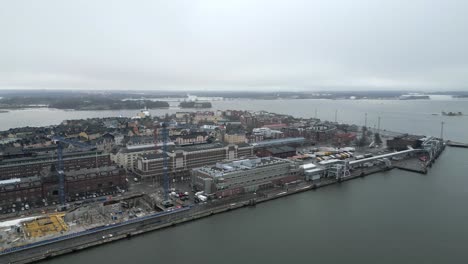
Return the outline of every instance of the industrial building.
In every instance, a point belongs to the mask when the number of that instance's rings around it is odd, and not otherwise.
[[[57,155],[53,152],[48,154],[40,155],[32,157],[9,159],[4,160],[0,162],[0,180],[5,180],[13,178],[19,178],[32,177],[40,175],[42,171],[47,170],[53,165],[57,165]],[[110,166],[111,164],[110,155],[99,151],[88,151],[84,152],[63,153],[63,167],[65,171],[72,170],[76,170],[84,168],[94,168],[104,166]]]
[[[59,199],[59,179],[54,167],[52,166],[49,171],[43,172],[39,175],[30,177],[16,178],[0,181],[0,204],[10,204],[14,202],[24,202],[35,203],[43,200],[56,201]],[[65,192],[69,198],[81,196],[88,194],[114,191],[118,188],[122,189],[126,189],[126,176],[125,171],[114,166],[104,166],[97,168],[86,168],[77,170],[65,171],[64,176],[64,184]]]
[[[404,136],[395,137],[386,141],[387,145],[387,149],[388,148],[392,150],[396,150],[399,151],[408,149],[408,145],[409,146],[413,148],[421,148],[423,142],[424,136],[406,135],[402,135]]]
[[[307,137],[311,139],[312,141],[317,142],[322,142],[326,141],[331,140],[335,137],[337,130],[336,126],[333,125],[328,123],[318,123],[306,128]]]
[[[257,142],[250,144],[255,148],[266,148],[276,146],[281,146],[285,145],[294,146],[300,146],[305,144],[306,142],[305,138],[301,137],[296,137],[298,138],[283,138],[279,139],[265,140]]]
[[[296,148],[288,146],[280,146],[278,147],[264,148],[256,150],[256,155],[260,157],[273,156],[271,157],[286,158],[291,157],[296,155]]]
[[[155,149],[155,144],[146,144],[142,145],[131,146],[131,145],[121,148],[116,151],[111,153],[111,160],[116,164],[125,169],[129,170],[133,170],[136,159],[140,156],[146,154],[154,153]]]
[[[156,147],[154,143],[150,143],[148,144],[142,144],[128,145],[117,150],[111,153],[110,156],[112,161],[123,168],[132,171],[135,167],[137,158],[143,155],[150,154],[154,154]],[[167,145],[170,146],[174,146],[174,142],[168,142]],[[157,148],[161,148],[163,144],[159,142]]]
[[[299,170],[293,162],[287,160],[271,157],[265,157],[263,158],[257,158],[238,160],[227,162],[220,162],[213,166],[206,166],[198,168],[192,170],[192,185],[194,189],[203,191],[208,195],[214,195],[217,197],[223,197],[246,192],[251,192],[271,187],[278,184],[283,184],[297,180],[300,176]]]
[[[260,128],[254,128],[252,132],[253,135],[256,136],[262,136],[265,138],[279,138],[283,137],[283,132],[282,132],[278,130],[274,130],[267,127],[264,127]]]
[[[323,176],[324,178],[325,174],[326,170],[323,168],[316,165],[312,163],[307,163],[300,166],[301,171],[304,175],[306,181],[313,181],[320,180]]]
[[[223,135],[223,142],[230,144],[241,144],[246,142],[247,140],[245,133],[227,133]]]
[[[168,163],[168,175],[171,181],[182,181],[190,179],[190,169],[203,166],[225,160],[232,160],[244,157],[253,157],[253,147],[246,144],[235,145],[231,144],[227,145],[219,143],[213,143],[211,144],[203,144],[180,147],[175,147],[172,151],[167,153]],[[161,184],[163,180],[163,153],[154,154],[154,149],[152,154],[148,154],[137,157],[134,173],[143,180],[154,180]]]

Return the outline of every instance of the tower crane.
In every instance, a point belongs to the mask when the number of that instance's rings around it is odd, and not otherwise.
[[[169,199],[169,185],[168,164],[168,159],[167,148],[168,138],[167,123],[163,121],[160,125],[162,129],[161,130],[162,143],[163,167],[163,179],[164,199],[163,204],[166,203],[170,202]],[[155,150],[155,154],[157,154],[158,142],[158,130],[156,124],[155,126],[154,132]]]
[[[69,144],[79,148],[83,150],[91,150],[95,148],[96,147],[81,142],[69,139],[64,138],[59,136],[54,136],[51,140],[57,144],[57,168],[56,168],[59,178],[59,197],[60,205],[63,207],[65,204],[65,185],[64,172],[63,151],[63,144]]]

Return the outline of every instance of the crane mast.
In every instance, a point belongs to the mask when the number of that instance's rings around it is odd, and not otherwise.
[[[63,143],[66,143],[74,146],[84,150],[89,150],[94,148],[94,146],[92,146],[76,141],[57,136],[56,136],[51,139],[57,144],[57,165],[56,169],[58,174],[59,180],[59,190],[58,188],[59,200],[60,204],[62,207],[64,206],[66,201],[65,196],[64,163],[63,158]]]
[[[162,145],[163,167],[163,185],[164,197],[164,201],[168,201],[169,197],[169,185],[168,164],[167,145],[168,139],[168,135],[167,126],[166,122],[162,122],[160,126],[161,126],[161,132],[160,136],[162,137]],[[155,153],[156,155],[158,152],[158,130],[156,124],[154,130]]]
[[[57,159],[58,157],[57,163],[58,161],[57,167],[57,171],[59,178],[59,201],[62,206],[65,204],[65,192],[64,173],[63,154],[63,147],[61,142],[57,140]]]
[[[169,194],[169,184],[168,165],[167,145],[167,136],[168,138],[167,125],[165,121],[162,125],[163,148],[163,178],[164,184],[163,182],[164,190],[164,198],[166,202],[169,198],[168,196]]]

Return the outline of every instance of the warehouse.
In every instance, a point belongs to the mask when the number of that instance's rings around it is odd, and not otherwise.
[[[413,148],[421,148],[422,140],[425,136],[404,135],[403,136],[395,137],[392,139],[387,140],[387,147],[392,150],[400,151],[408,149],[408,145],[409,146]]]

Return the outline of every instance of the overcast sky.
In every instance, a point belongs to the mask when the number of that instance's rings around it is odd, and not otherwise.
[[[32,88],[69,89],[180,89],[293,90],[413,89],[418,90],[468,90],[468,0],[392,0],[384,1],[372,0],[244,1],[236,0],[178,1],[174,0],[118,1],[62,1],[32,1],[13,0],[2,2],[0,10],[0,89]]]

